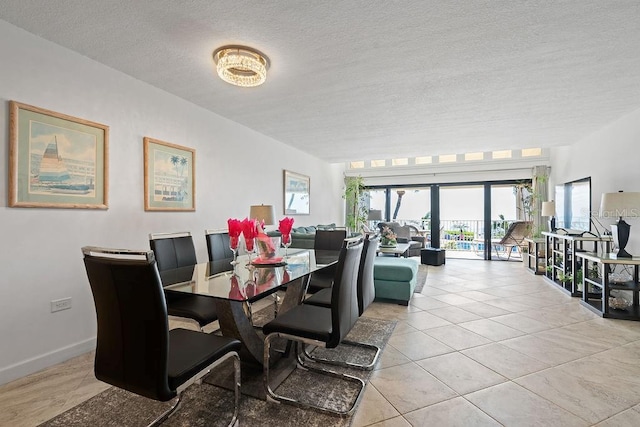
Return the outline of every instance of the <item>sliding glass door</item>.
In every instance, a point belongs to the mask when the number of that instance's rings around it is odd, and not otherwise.
[[[377,219],[370,222],[372,229],[380,221],[393,221],[414,226],[428,239],[429,245],[447,250],[447,257],[473,259],[504,259],[500,255],[500,247],[495,251],[495,243],[503,237],[513,221],[520,219],[518,213],[522,208],[518,203],[518,188],[522,186],[522,182],[510,181],[456,184],[439,184],[419,186],[391,187],[378,187],[369,189],[370,210],[376,213]],[[511,259],[519,259],[519,248],[514,248]]]

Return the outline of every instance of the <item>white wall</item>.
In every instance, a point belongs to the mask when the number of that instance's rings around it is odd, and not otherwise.
[[[59,46],[48,42],[0,20],[0,126],[6,146],[0,152],[0,272],[0,384],[35,371],[93,348],[96,329],[93,303],[82,261],[80,247],[91,245],[148,249],[148,233],[188,230],[194,234],[199,259],[206,260],[205,228],[224,228],[228,217],[247,217],[250,204],[273,204],[279,217],[283,216],[283,168],[311,176],[311,216],[295,216],[296,224],[344,223],[344,207],[342,197],[342,165],[331,165]],[[7,208],[8,147],[8,100],[13,100],[108,125],[110,129],[109,154],[110,179],[109,210],[92,210]],[[196,152],[196,211],[183,213],[145,212],[143,208],[143,139],[144,135],[193,148]],[[72,296],[73,309],[50,314],[50,300]]]
[[[640,192],[640,109],[631,113],[610,124],[596,133],[571,146],[553,149],[551,154],[552,164],[550,179],[550,187],[552,192],[555,185],[591,176],[592,186],[592,201],[591,210],[597,217],[602,193],[615,192],[619,190]],[[631,225],[631,237],[627,249],[631,254],[640,255],[640,220],[631,218],[624,219]],[[616,220],[597,218],[609,230],[608,225]]]

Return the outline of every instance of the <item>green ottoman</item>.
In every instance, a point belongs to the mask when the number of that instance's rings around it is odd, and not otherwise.
[[[408,305],[413,293],[416,284],[418,268],[418,260],[412,258],[380,257],[375,258],[374,265],[374,282],[376,295],[376,299],[380,299],[393,300],[404,305]]]

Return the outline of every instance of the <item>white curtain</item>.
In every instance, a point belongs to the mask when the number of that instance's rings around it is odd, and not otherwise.
[[[541,211],[541,206],[542,202],[549,201],[549,191],[548,187],[549,175],[549,166],[534,166],[532,173],[533,176],[532,181],[532,188],[534,196],[532,202],[533,225],[534,235],[536,235],[543,231],[548,231],[548,222],[542,220]]]

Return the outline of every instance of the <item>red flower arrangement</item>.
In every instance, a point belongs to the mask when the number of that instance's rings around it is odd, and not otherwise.
[[[286,217],[279,221],[279,226],[278,230],[279,230],[282,236],[282,243],[286,245],[286,244],[290,243],[290,236],[292,228],[294,222],[294,218]]]
[[[257,225],[255,219],[250,219],[246,218],[241,222],[242,228],[242,233],[244,237],[247,251],[251,252],[254,248],[254,240],[257,235]]]
[[[241,220],[229,218],[227,222],[228,222],[228,231],[230,239],[230,248],[235,251],[238,247],[239,237],[242,232],[242,224]]]

